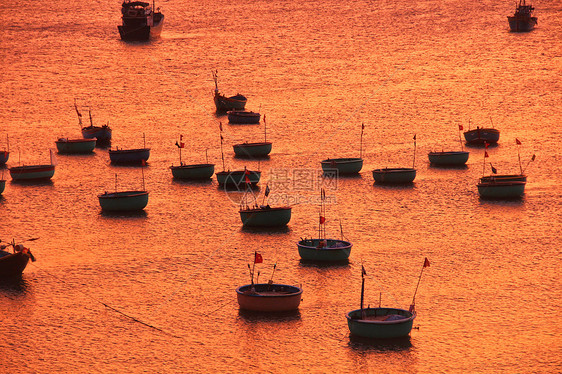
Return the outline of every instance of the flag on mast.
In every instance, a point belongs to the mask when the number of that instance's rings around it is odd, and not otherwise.
[[[423,267],[426,268],[424,267],[429,267],[430,265],[430,263],[427,257],[426,257],[424,261],[424,263]]]
[[[460,131],[464,130],[463,129],[463,125],[461,124],[458,125]]]
[[[520,140],[516,138],[516,143],[517,145],[521,145],[522,144]]]
[[[263,263],[263,259],[261,254],[256,251],[255,252],[255,256],[254,263]]]

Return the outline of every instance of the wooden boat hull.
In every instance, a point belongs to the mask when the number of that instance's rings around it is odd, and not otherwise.
[[[146,23],[146,19],[140,19],[136,22],[131,20],[124,20],[124,25],[117,25],[121,39],[125,41],[147,41],[151,38],[155,38],[160,36],[163,27],[164,17],[163,13],[154,13],[154,19],[153,26],[148,26]]]
[[[28,166],[21,166],[13,167],[9,168],[10,173],[11,177],[14,181],[32,181],[47,180],[51,179],[54,175],[55,169],[55,165],[30,165]]]
[[[373,170],[373,177],[376,183],[383,184],[405,184],[412,183],[416,176],[416,170],[412,168],[384,168],[382,169],[377,169]]]
[[[484,144],[485,142],[489,144],[494,144],[498,142],[500,134],[499,130],[491,128],[476,128],[478,129],[471,130],[464,132],[464,136],[467,143],[472,144]]]
[[[107,126],[100,126],[102,127],[94,126],[90,126],[82,128],[82,136],[87,139],[96,138],[98,142],[107,142],[111,140],[112,134],[112,130]]]
[[[258,312],[284,312],[297,310],[300,304],[303,290],[299,287],[279,284],[254,284],[252,289],[252,285],[247,285],[241,286],[236,289],[238,302],[241,309]]]
[[[287,225],[291,218],[291,207],[281,207],[269,208],[265,207],[263,208],[253,208],[240,210],[240,217],[244,226],[251,227],[279,227]]]
[[[510,29],[513,32],[528,32],[534,29],[537,24],[537,17],[527,17],[507,16]]]
[[[237,110],[244,110],[247,100],[243,95],[239,94],[229,97],[227,97],[216,92],[214,98],[214,100],[217,112],[223,112]]]
[[[329,172],[337,169],[338,174],[343,175],[356,174],[360,172],[363,166],[363,158],[336,158],[334,159],[328,159],[321,161],[322,168],[324,172]]]
[[[249,111],[241,111],[235,110],[233,111],[228,111],[227,114],[229,122],[235,124],[258,124],[260,121],[260,117],[261,117],[260,113],[253,112]]]
[[[207,179],[212,177],[214,173],[214,164],[193,164],[191,165],[187,165],[171,166],[170,168],[172,172],[173,178],[177,179],[190,180],[196,180]]]
[[[150,148],[143,148],[141,149],[122,149],[110,150],[108,151],[111,163],[116,164],[139,164],[143,162],[148,160],[150,156]]]
[[[272,149],[272,142],[260,142],[258,143],[243,143],[234,145],[233,147],[235,155],[239,157],[263,157],[269,155]]]
[[[237,187],[242,186],[246,183],[245,181],[246,177],[245,171],[241,170],[242,171],[225,171],[216,173],[217,181],[219,185],[224,186],[232,186]],[[247,176],[250,184],[255,185],[260,182],[261,171],[252,171],[248,170],[249,174]]]
[[[465,151],[446,151],[442,152],[431,152],[427,155],[431,164],[440,165],[453,165],[451,166],[464,165],[468,160],[469,156],[469,152]]]
[[[508,181],[500,182],[495,181],[489,182],[480,183],[477,185],[480,196],[485,198],[500,199],[513,199],[520,198],[524,193],[526,182],[518,181]]]
[[[384,339],[404,337],[410,334],[416,314],[403,309],[389,308],[367,308],[362,310],[367,318],[363,319],[361,309],[351,311],[346,314],[349,330],[352,335],[373,339]]]
[[[503,175],[496,174],[492,175],[486,176],[480,178],[480,183],[499,182],[526,182],[527,180],[527,176],[525,175]]]
[[[21,252],[11,253],[4,251],[0,251],[0,278],[4,278],[17,277],[21,275],[26,267],[30,258],[28,254]]]
[[[57,147],[57,152],[64,154],[83,154],[92,153],[96,145],[97,140],[94,138],[90,139],[60,139],[55,142]]]
[[[124,191],[120,192],[106,193],[98,195],[100,205],[103,211],[134,211],[143,210],[147,206],[149,194],[148,191]]]
[[[338,262],[347,261],[350,255],[352,244],[346,241],[333,239],[325,239],[326,245],[321,245],[321,243],[324,239],[304,239],[297,242],[298,250],[300,256],[302,260],[316,262]]]
[[[6,180],[0,180],[0,194],[2,194],[5,189],[5,186]]]
[[[10,152],[6,151],[0,151],[0,165],[5,165],[9,159],[9,156]]]

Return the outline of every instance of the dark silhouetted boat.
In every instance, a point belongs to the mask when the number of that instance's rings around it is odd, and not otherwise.
[[[431,164],[438,165],[451,166],[464,165],[468,160],[469,156],[469,152],[465,151],[444,151],[438,152],[429,152],[428,157]]]
[[[329,158],[321,161],[321,166],[324,173],[328,173],[332,171],[337,171],[338,175],[347,175],[358,174],[361,170],[363,166],[362,151],[362,142],[363,132],[365,127],[363,123],[361,126],[360,145],[360,158]]]
[[[238,187],[243,186],[247,183],[253,186],[258,184],[260,180],[261,173],[260,171],[244,170],[238,170],[236,171],[224,171],[215,173],[216,175],[218,184],[222,186]]]
[[[232,110],[227,112],[229,123],[236,124],[258,124],[261,116],[260,113],[244,110]]]
[[[248,195],[248,190],[247,190],[241,203],[239,212],[243,225],[247,227],[280,227],[285,226],[290,222],[292,209],[290,206],[272,207],[267,203],[266,198],[268,198],[270,190],[268,185],[266,188],[264,195],[263,204],[259,205],[255,200],[253,206],[248,205],[246,202]]]
[[[252,143],[246,142],[233,145],[234,152],[237,157],[246,158],[258,158],[268,156],[272,149],[272,143],[267,141],[267,130],[266,117],[265,114],[263,119],[264,127],[264,142],[254,142]]]
[[[500,135],[500,131],[494,128],[482,128],[478,127],[475,129],[466,131],[464,134],[465,139],[468,144],[481,145],[485,143],[492,144],[496,144],[499,140]]]
[[[9,169],[10,174],[13,181],[29,182],[42,181],[51,179],[54,175],[55,171],[56,161],[55,155],[53,150],[50,150],[50,164],[32,165],[25,165],[21,166],[11,167]]]
[[[116,164],[140,164],[147,161],[150,155],[150,148],[128,149],[123,149],[115,148],[108,151],[111,163]]]
[[[233,110],[244,110],[245,106],[247,102],[247,98],[239,93],[233,96],[228,97],[220,93],[218,86],[218,70],[213,73],[213,78],[215,83],[214,100],[217,112],[222,113]]]
[[[160,34],[163,26],[164,16],[159,9],[154,10],[154,1],[152,6],[147,2],[125,0],[122,4],[121,12],[122,14],[122,25],[117,26],[122,40],[129,41],[146,41],[151,38],[158,37]]]
[[[29,249],[22,244],[15,244],[15,240],[14,242],[7,244],[0,245],[0,278],[12,278],[21,276],[30,259],[34,262],[35,258],[32,254]],[[7,247],[12,247],[12,251],[5,251]],[[35,240],[34,238],[29,240]]]
[[[95,138],[89,139],[76,139],[60,138],[56,141],[55,141],[58,152],[62,154],[83,154],[92,153],[96,145],[97,140]]]
[[[498,181],[491,179],[491,180],[478,183],[477,187],[479,193],[481,197],[495,199],[514,199],[522,197],[524,193],[526,182],[522,181],[504,181],[498,180]]]
[[[183,135],[180,135],[180,140],[178,143],[176,140],[176,145],[179,149],[179,153],[180,165],[176,166],[172,165],[170,168],[174,179],[189,180],[199,180],[211,178],[214,173],[214,164],[209,164],[207,158],[207,163],[201,164],[184,164],[182,160],[182,150],[185,146],[183,139]]]
[[[143,191],[130,191],[112,192],[108,192],[98,195],[99,202],[102,210],[111,212],[122,211],[135,211],[142,210],[147,206],[149,195],[148,191],[141,190]]]
[[[527,5],[525,0],[520,0],[513,15],[511,16],[507,16],[510,29],[513,32],[527,32],[532,30],[537,24],[537,17],[533,16],[534,8],[532,5]]]
[[[89,111],[90,126],[81,128],[82,136],[87,139],[97,138],[97,145],[110,142],[112,137],[112,131],[109,125],[95,126],[94,127],[92,118],[91,111]],[[79,114],[80,124],[81,122],[81,115]]]

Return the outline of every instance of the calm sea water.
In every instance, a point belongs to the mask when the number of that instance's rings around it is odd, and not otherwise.
[[[75,98],[85,115],[90,107],[95,124],[111,123],[114,147],[141,148],[144,135],[151,154],[147,168],[110,166],[107,148],[86,156],[59,156],[55,176],[49,184],[25,185],[8,181],[0,202],[0,240],[41,238],[28,244],[37,260],[25,270],[22,281],[0,286],[0,371],[8,373],[171,372],[467,372],[552,373],[561,371],[560,298],[562,171],[561,2],[553,0],[536,1],[538,27],[528,34],[509,33],[506,16],[514,11],[513,1],[340,1],[158,2],[166,17],[161,38],[149,43],[124,43],[119,39],[120,1],[55,1],[39,3],[17,0],[0,4],[1,40],[0,149],[11,148],[9,165],[47,163],[57,137],[81,137],[73,103]],[[294,216],[285,230],[243,230],[236,206],[243,194],[219,188],[215,179],[206,183],[174,182],[168,167],[180,161],[175,143],[181,133],[187,141],[182,157],[188,163],[212,162],[222,171],[218,124],[222,120],[226,169],[261,169],[260,200],[267,180],[272,188],[271,203],[291,202]],[[466,169],[430,168],[426,155],[431,150],[459,150],[458,124],[467,128],[493,125],[502,132],[498,146],[489,148],[489,159],[501,174],[519,172],[518,153],[529,179],[523,200],[504,202],[480,200],[476,186],[483,169],[483,148],[472,148]],[[359,177],[327,181],[327,231],[333,237],[343,235],[354,244],[348,265],[322,267],[300,263],[296,245],[298,238],[315,234],[317,228],[320,160],[330,157],[358,157],[361,150],[366,163]],[[367,304],[409,307],[425,256],[432,264],[425,270],[416,298],[418,316],[409,340],[376,345],[350,338],[344,313],[359,306],[362,263],[367,271]],[[255,250],[263,254],[259,280],[267,280],[276,262],[275,282],[303,285],[303,300],[298,314],[271,318],[239,313],[234,288],[250,281],[247,268]],[[257,162],[233,158],[232,143],[263,140],[265,126],[230,125],[214,112],[212,70],[219,70],[219,89],[228,94],[243,93],[249,98],[247,108],[267,115],[267,138],[274,143],[271,158]],[[151,200],[143,213],[125,216],[101,214],[96,194],[116,188],[122,189],[148,188]],[[418,174],[412,187],[382,187],[373,184],[371,169],[396,166],[408,167],[414,163]],[[361,123],[366,124],[360,151]]]

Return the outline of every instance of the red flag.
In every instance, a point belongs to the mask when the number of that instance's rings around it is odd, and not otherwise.
[[[320,224],[326,223],[325,222],[325,217],[321,216],[320,216],[319,220]]]
[[[248,175],[250,175],[250,172],[246,169],[245,168],[244,175],[245,179],[245,183],[249,184],[250,183],[250,179],[249,179]]]
[[[416,140],[416,133],[413,138],[413,140]]]
[[[363,122],[362,124],[362,130],[366,129],[365,128],[365,126]]]
[[[459,130],[462,131],[463,130],[463,126],[461,125],[457,125],[459,126]]]
[[[535,159],[535,155],[534,153],[531,159],[531,161],[534,161]]]
[[[484,142],[485,149],[487,149],[489,144],[486,142]]]
[[[184,148],[185,147],[185,143],[183,142],[180,143],[180,148]]]
[[[485,153],[484,157],[487,158],[490,156],[488,154],[486,150]]]
[[[366,276],[367,274],[365,269],[363,265],[362,266],[362,276]]]
[[[256,251],[255,254],[254,264],[255,263],[263,263],[263,259],[261,255],[261,254]]]
[[[516,143],[517,145],[521,145],[522,143],[519,141],[520,140],[516,138]]]
[[[180,141],[183,140],[183,135],[180,134]]]
[[[224,139],[222,135],[220,135],[220,136],[221,141],[225,140]]]
[[[430,265],[430,263],[427,257],[426,257],[424,261],[424,263],[423,267],[426,268],[424,267],[429,267]]]

